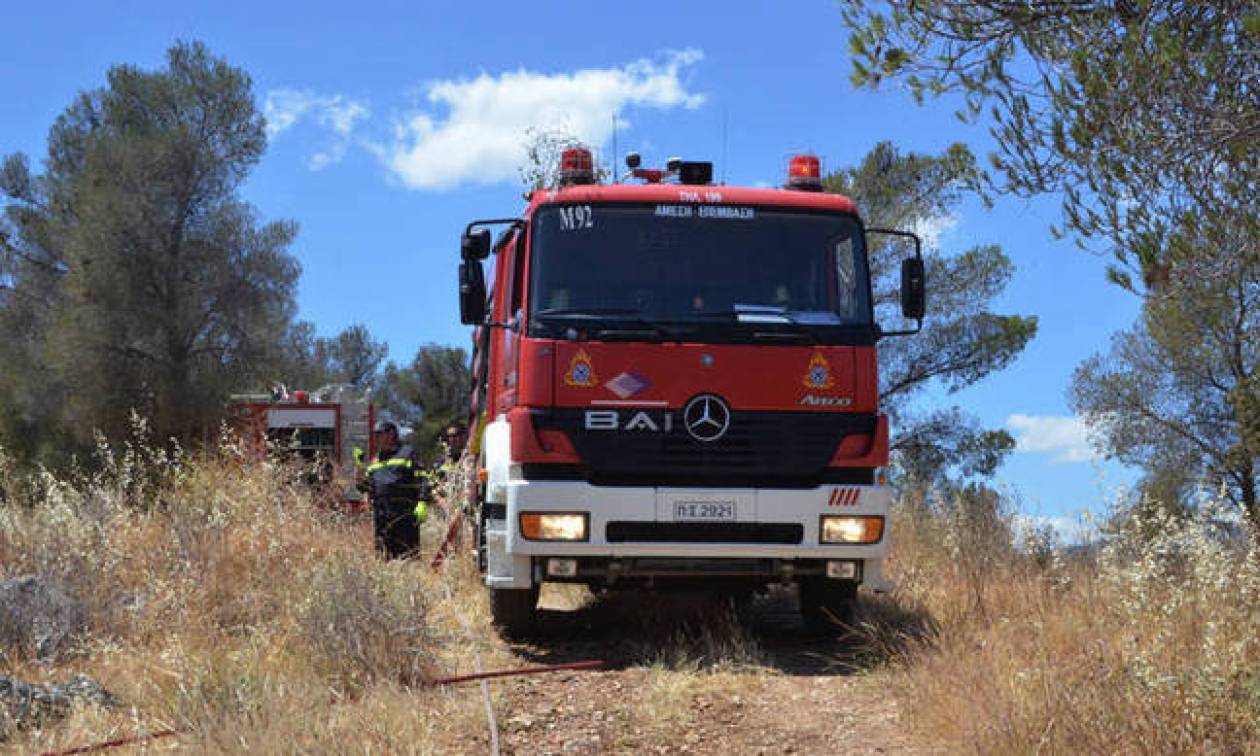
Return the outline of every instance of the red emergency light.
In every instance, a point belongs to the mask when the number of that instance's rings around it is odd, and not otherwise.
[[[566,149],[562,152],[560,172],[560,180],[562,184],[588,184],[593,183],[595,179],[592,153],[589,149],[575,147]]]
[[[792,157],[789,164],[787,188],[806,191],[822,191],[821,166],[819,157],[809,154],[800,154]]]

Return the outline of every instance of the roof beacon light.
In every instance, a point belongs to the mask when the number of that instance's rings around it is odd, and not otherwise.
[[[820,162],[818,157],[810,154],[800,154],[792,157],[789,166],[787,188],[804,191],[822,191],[822,186]]]
[[[572,184],[589,184],[594,183],[595,179],[592,154],[590,150],[578,147],[574,147],[563,150],[561,158],[560,177],[560,183],[565,185]]]

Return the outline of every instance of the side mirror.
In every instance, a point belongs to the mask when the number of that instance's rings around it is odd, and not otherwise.
[[[481,325],[485,319],[486,292],[483,269],[480,260],[466,259],[459,266],[459,300],[461,323],[465,325]],[[488,243],[489,232],[484,232],[486,237]],[[470,237],[465,236],[465,241]]]
[[[917,257],[903,260],[901,270],[901,305],[903,316],[908,319],[922,320],[925,314],[926,304],[925,268],[922,258]]]
[[[491,235],[489,229],[479,228],[465,233],[461,239],[461,258],[466,261],[481,261],[488,257],[491,247]]]

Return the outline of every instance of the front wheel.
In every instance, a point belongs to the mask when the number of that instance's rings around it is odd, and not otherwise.
[[[809,578],[801,581],[799,588],[801,616],[808,631],[815,633],[834,633],[842,628],[853,624],[857,599],[857,582],[835,580],[823,578]]]
[[[528,589],[489,589],[492,621],[509,639],[518,639],[527,637],[534,631],[536,620],[536,607],[539,595],[538,585]]]

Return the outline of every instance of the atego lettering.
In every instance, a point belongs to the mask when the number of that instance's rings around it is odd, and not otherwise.
[[[832,407],[849,407],[852,403],[851,397],[840,397],[822,396],[811,394],[807,394],[800,400],[799,404],[805,406]]]

